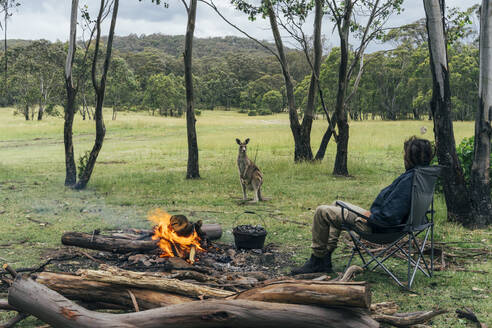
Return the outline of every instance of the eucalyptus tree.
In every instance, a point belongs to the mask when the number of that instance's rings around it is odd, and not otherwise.
[[[302,0],[262,0],[260,4],[253,3],[247,0],[232,0],[231,3],[239,10],[247,14],[250,20],[254,20],[260,15],[264,18],[268,18],[275,43],[275,51],[267,44],[256,39],[240,28],[232,23],[224,16],[211,0],[200,0],[212,8],[226,22],[270,52],[279,62],[284,80],[290,126],[294,141],[294,159],[296,162],[301,161],[311,161],[313,158],[310,141],[310,136],[312,120],[312,114],[305,115],[304,127],[300,122],[295,99],[294,86],[295,82],[292,77],[289,66],[286,49],[280,33],[280,27],[285,26],[279,19],[281,14],[299,15],[302,22],[307,14],[307,11],[311,8],[306,1]]]
[[[199,169],[199,155],[196,128],[195,103],[195,99],[193,83],[192,64],[193,43],[197,8],[197,4],[198,0],[189,0],[189,4],[185,0],[181,0],[187,13],[187,25],[185,37],[185,43],[183,55],[184,63],[184,70],[186,97],[186,112],[187,130],[188,152],[187,170],[186,179],[193,179],[200,178]],[[160,0],[150,0],[158,5],[162,3],[167,7],[167,3]]]
[[[96,97],[96,101],[94,119],[96,126],[96,136],[94,145],[90,152],[87,160],[84,164],[79,173],[79,179],[73,188],[78,189],[84,189],[89,181],[98,156],[103,144],[106,131],[103,116],[103,107],[106,88],[106,84],[107,76],[111,59],[112,47],[119,4],[119,0],[101,0],[99,12],[95,21],[96,35],[94,41],[95,45],[94,54],[92,59],[91,78]],[[102,30],[101,25],[103,18],[112,12],[105,53],[103,66],[98,80],[97,72],[98,70],[98,62],[100,54],[99,49],[101,41],[101,34]]]
[[[107,93],[106,102],[110,104],[113,109],[112,120],[116,120],[118,109],[124,104],[132,104],[138,87],[137,82],[134,75],[123,58],[116,56],[113,60],[108,73],[107,84]]]
[[[4,33],[4,75],[5,93],[8,94],[8,72],[7,39],[7,28],[8,18],[12,16],[14,7],[15,8],[21,5],[20,1],[16,0],[0,0],[0,14],[3,14],[3,25],[0,21],[0,28],[3,29]]]
[[[490,159],[492,128],[491,124],[492,116],[492,81],[489,79],[492,74],[492,23],[490,19],[492,16],[492,5],[490,0],[483,0],[481,5],[480,22],[480,65],[479,88],[479,105],[476,116],[475,125],[474,157],[471,172],[471,194],[473,203],[478,213],[474,218],[473,224],[479,226],[489,225],[492,221],[492,208],[490,178]]]
[[[96,19],[92,20],[86,6],[81,10],[83,21],[84,32],[89,31],[89,38],[84,44],[84,51],[79,69],[80,73],[75,81],[73,77],[75,56],[77,48],[77,31],[79,4],[78,0],[72,0],[69,41],[65,67],[65,85],[67,93],[65,108],[64,136],[66,171],[65,185],[78,189],[85,188],[90,178],[105,136],[105,129],[102,112],[104,100],[107,75],[111,57],[112,45],[118,9],[119,0],[100,0],[100,6]],[[96,136],[94,146],[81,167],[79,174],[79,181],[77,181],[77,169],[75,165],[72,134],[74,117],[76,110],[76,96],[80,85],[85,82],[89,52],[95,34],[94,45],[94,51],[91,57],[91,78],[96,100],[94,118],[96,125]],[[100,50],[101,36],[101,22],[112,12],[104,59],[101,69],[99,64],[101,54]],[[99,82],[97,76],[99,68],[101,70]]]
[[[491,38],[489,17],[492,13],[488,0],[482,2],[480,39],[480,83],[479,87],[480,103],[476,116],[474,155],[470,185],[466,185],[462,167],[457,157],[451,113],[451,95],[446,38],[444,23],[444,11],[445,5],[443,0],[423,0],[427,19],[428,41],[431,68],[433,79],[433,88],[432,99],[430,104],[434,122],[434,131],[438,161],[443,165],[443,185],[449,220],[457,221],[468,227],[480,227],[490,224],[492,220],[492,207],[490,195],[490,183],[489,178],[491,125],[490,127],[491,87],[489,80],[490,68],[492,57],[490,52]]]
[[[334,175],[349,175],[347,165],[349,133],[349,127],[346,107],[349,100],[354,94],[363,71],[362,61],[365,50],[370,42],[377,38],[382,38],[383,34],[383,27],[391,14],[400,12],[403,0],[328,0],[326,3],[338,33],[340,41],[340,63],[338,73],[337,94],[335,107],[336,123],[338,130],[338,135],[336,138],[337,146],[337,150],[333,173]],[[349,60],[349,39],[350,31],[355,31],[358,42],[358,46],[355,48],[352,60]],[[347,91],[353,73],[359,68],[359,72],[355,82],[355,86],[349,95]],[[354,19],[354,14],[361,13],[366,16],[364,23],[360,23]]]

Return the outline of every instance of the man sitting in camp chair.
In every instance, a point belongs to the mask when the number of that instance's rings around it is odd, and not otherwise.
[[[343,224],[351,226],[355,230],[366,233],[379,232],[382,226],[387,227],[397,226],[405,222],[410,212],[412,187],[412,182],[415,166],[428,166],[434,155],[433,147],[428,140],[412,137],[404,142],[404,163],[406,171],[380,192],[369,211],[345,202],[345,205],[368,218],[367,220],[350,211],[344,211],[334,202],[330,205],[322,205],[317,208],[314,216],[312,230],[312,254],[309,260],[302,266],[292,270],[292,274],[320,272],[332,272],[331,256],[336,247]],[[341,217],[344,212],[344,218]]]

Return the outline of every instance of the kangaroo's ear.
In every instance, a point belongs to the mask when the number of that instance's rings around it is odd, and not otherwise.
[[[245,144],[248,144],[250,140],[248,137],[245,141]]]
[[[241,145],[241,143],[240,139],[236,138],[236,141],[238,145]]]

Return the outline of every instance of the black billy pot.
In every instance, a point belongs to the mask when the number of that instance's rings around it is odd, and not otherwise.
[[[239,225],[233,228],[232,232],[234,237],[236,248],[241,249],[262,249],[264,245],[265,240],[267,233],[266,229],[260,225],[255,225],[248,224],[244,225]],[[237,216],[234,225],[240,217],[245,214],[255,214],[264,222],[263,218],[258,214],[254,212],[249,211],[245,211],[245,212]]]

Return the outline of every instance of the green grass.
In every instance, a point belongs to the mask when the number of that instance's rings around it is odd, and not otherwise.
[[[65,231],[91,231],[96,228],[151,227],[145,216],[150,209],[160,207],[173,213],[194,214],[190,219],[221,223],[225,231],[223,241],[232,241],[231,230],[235,217],[246,209],[257,211],[264,217],[269,233],[266,241],[281,244],[299,264],[309,255],[310,227],[281,222],[282,218],[310,223],[316,206],[340,199],[368,208],[379,191],[403,171],[403,141],[411,135],[420,135],[420,126],[426,126],[429,132],[424,136],[433,140],[431,121],[385,122],[381,121],[351,122],[350,130],[349,163],[350,179],[331,176],[335,154],[335,145],[331,141],[324,162],[316,164],[293,164],[293,142],[286,114],[252,117],[233,112],[203,111],[197,122],[201,180],[185,180],[187,155],[185,119],[154,117],[145,114],[119,113],[117,121],[106,121],[107,134],[91,180],[86,191],[74,191],[63,186],[64,176],[63,119],[48,117],[42,122],[25,122],[21,116],[12,116],[12,108],[0,108],[0,213],[0,244],[15,243],[9,247],[0,247],[0,261],[7,261],[14,267],[25,267],[40,263],[47,250],[60,247],[60,236]],[[437,307],[450,308],[450,313],[433,320],[435,327],[466,327],[467,323],[453,315],[456,308],[470,307],[484,323],[492,324],[492,303],[489,295],[492,288],[491,275],[468,272],[443,271],[430,280],[418,275],[415,284],[416,296],[403,292],[383,274],[365,273],[356,278],[371,282],[374,302],[395,300],[405,312]],[[235,138],[251,138],[248,153],[263,171],[265,178],[263,193],[270,201],[256,205],[239,205],[241,194],[236,165],[237,148]],[[491,229],[471,231],[445,221],[446,212],[442,197],[437,197],[437,239],[443,241],[473,241],[491,244]],[[92,146],[94,135],[94,123],[77,117],[74,127],[74,138],[76,159]],[[473,122],[459,122],[455,125],[456,141],[473,134]],[[326,127],[326,121],[320,120],[314,123],[312,138],[315,152]],[[492,271],[492,266],[484,258],[466,264],[467,269]],[[335,268],[343,269],[347,249],[341,248],[335,254]],[[36,320],[23,323],[24,327],[36,326]],[[44,226],[32,221],[27,217],[50,224]],[[253,217],[242,216],[240,220],[253,221]],[[27,243],[14,244],[27,239]]]

